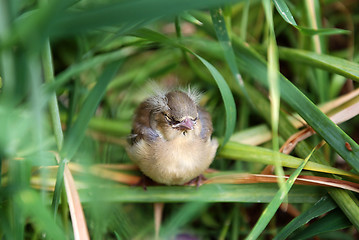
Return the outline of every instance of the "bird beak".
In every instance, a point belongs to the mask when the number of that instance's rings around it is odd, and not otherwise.
[[[194,121],[189,118],[185,118],[185,119],[172,127],[177,128],[181,130],[193,130],[194,128]]]

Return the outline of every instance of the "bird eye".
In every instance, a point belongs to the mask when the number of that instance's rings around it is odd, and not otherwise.
[[[166,114],[164,114],[166,121],[171,122],[172,121],[170,117]]]
[[[167,114],[163,113],[164,116],[167,122],[171,125],[179,124],[180,122],[181,121],[177,121],[172,117],[168,116]]]

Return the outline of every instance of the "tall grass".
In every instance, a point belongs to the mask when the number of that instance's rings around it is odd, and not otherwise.
[[[0,129],[1,193],[0,238],[8,239],[173,239],[183,237],[189,239],[301,239],[313,237],[355,239],[359,226],[358,184],[359,174],[358,120],[355,116],[359,113],[357,84],[359,76],[357,29],[359,22],[359,9],[353,1],[293,1],[196,0],[106,1],[84,0],[20,1],[0,0]],[[197,189],[193,186],[149,186],[147,191],[133,185],[140,179],[140,172],[133,166],[124,149],[130,132],[134,109],[144,100],[153,81],[164,87],[193,86],[203,93],[201,104],[211,113],[215,130],[213,135],[222,143],[210,171],[205,174],[209,181]],[[294,137],[290,144],[296,144],[292,153],[279,153],[280,147],[296,133],[305,127],[312,137],[306,138]],[[328,143],[312,153],[316,146],[323,141]],[[163,210],[157,206],[165,202]]]

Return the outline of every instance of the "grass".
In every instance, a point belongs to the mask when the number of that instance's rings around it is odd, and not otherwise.
[[[200,0],[104,1],[87,0],[19,1],[0,0],[0,122],[1,198],[0,235],[1,239],[173,239],[184,237],[195,239],[302,239],[316,236],[321,239],[356,239],[359,229],[358,180],[359,163],[357,89],[359,79],[358,42],[359,8],[351,1],[285,0],[239,1]],[[214,136],[220,140],[221,145],[210,171],[206,172],[207,183],[198,188],[191,186],[151,186],[147,191],[131,186],[139,180],[140,172],[133,166],[124,149],[134,110],[147,96],[152,81],[164,87],[192,86],[204,93],[200,103],[213,115]],[[294,138],[295,147],[290,156],[279,152],[280,147],[302,128],[310,128],[317,133],[304,139]],[[315,147],[323,141],[327,143],[313,153]],[[334,121],[345,119],[338,127]]]

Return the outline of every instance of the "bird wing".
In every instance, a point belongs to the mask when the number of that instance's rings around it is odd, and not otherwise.
[[[198,109],[198,116],[201,123],[202,127],[200,134],[200,137],[205,140],[206,140],[211,137],[211,135],[213,131],[213,129],[211,117],[209,113],[201,107],[197,107]]]
[[[141,103],[137,110],[136,109],[135,117],[133,122],[131,139],[130,143],[133,144],[143,139],[146,141],[152,141],[159,137],[155,130],[150,127],[150,117],[151,111],[150,107],[146,101],[142,103]]]

